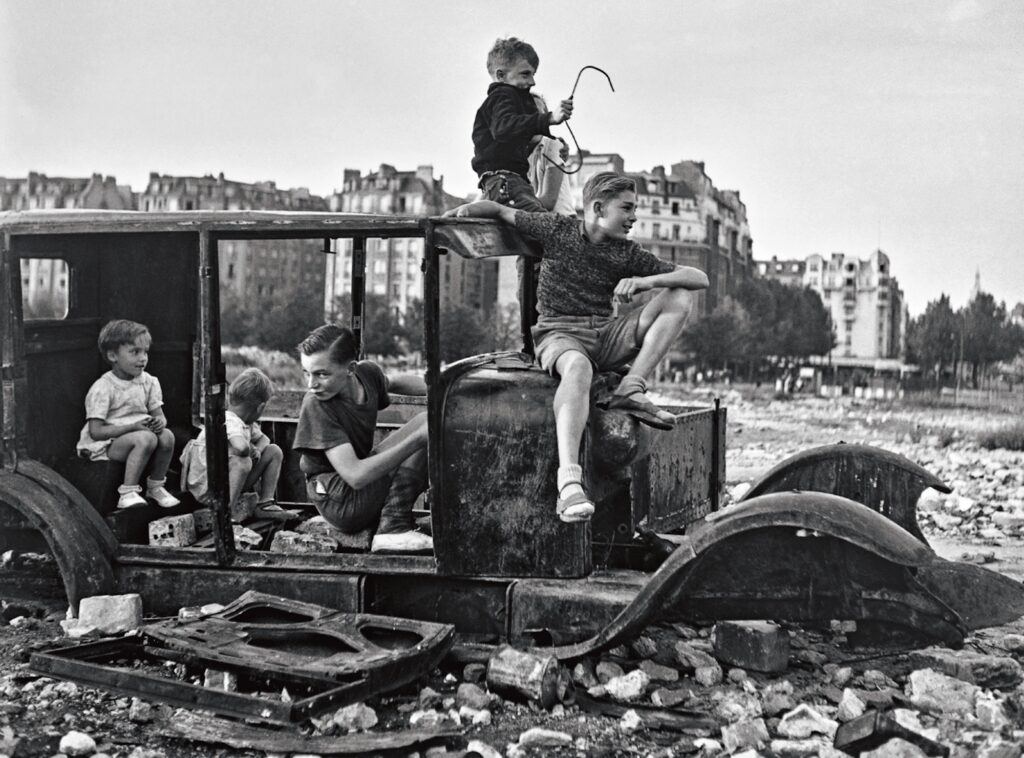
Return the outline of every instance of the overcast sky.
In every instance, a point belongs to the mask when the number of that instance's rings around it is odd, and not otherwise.
[[[1011,306],[1024,298],[1024,7],[1022,0],[853,0],[670,2],[462,1],[390,0],[311,2],[0,0],[0,176],[110,174],[140,192],[150,172],[192,175],[219,173],[238,181],[274,180],[282,187],[304,186],[323,196],[340,187],[343,168],[371,170],[386,162],[404,170],[430,163],[453,195],[473,192],[470,128],[489,81],[484,56],[496,37],[519,36],[534,44],[541,59],[536,89],[553,101],[567,96],[580,66],[592,63],[610,72],[616,92],[590,72],[580,81],[572,124],[584,149],[620,153],[635,172],[685,159],[702,160],[716,187],[739,190],[747,206],[756,259],[838,251],[865,259],[878,246],[887,252],[914,316],[943,291],[963,306],[979,269],[983,288]]]

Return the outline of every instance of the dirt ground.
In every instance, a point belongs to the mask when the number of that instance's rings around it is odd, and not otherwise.
[[[980,501],[996,499],[1001,509],[1017,508],[1020,482],[1002,473],[1012,467],[1023,468],[1020,453],[995,456],[979,449],[974,440],[977,432],[1014,420],[1010,414],[972,410],[910,408],[895,404],[801,397],[779,400],[762,390],[722,387],[698,390],[662,390],[663,400],[707,404],[715,394],[728,406],[727,489],[733,494],[791,454],[812,447],[841,441],[871,444],[899,452],[941,475],[966,497]],[[158,723],[174,716],[168,707],[159,708],[144,721],[132,720],[141,714],[129,699],[88,688],[41,679],[26,668],[30,652],[60,644],[64,605],[5,600],[0,618],[0,756],[51,756],[57,753],[61,736],[74,729],[86,733],[96,741],[98,753],[119,758],[265,755],[262,751],[238,750],[188,742],[158,735]],[[677,737],[650,731],[625,736],[617,727],[617,720],[582,714],[574,707],[554,714],[507,702],[493,709],[492,724],[461,729],[468,739],[482,739],[504,754],[508,744],[527,728],[538,726],[568,733],[578,741],[564,748],[530,749],[528,755],[663,755],[669,743],[681,755]],[[952,559],[983,554],[988,567],[1019,577],[1024,576],[1024,556],[1019,539],[992,540],[967,531],[928,532],[929,539],[939,554]],[[404,727],[419,696],[418,687],[374,702],[382,726]],[[436,671],[426,684],[451,699],[464,671]]]

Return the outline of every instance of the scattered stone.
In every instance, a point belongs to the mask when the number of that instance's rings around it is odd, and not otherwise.
[[[769,741],[769,735],[764,720],[760,718],[728,725],[721,727],[722,742],[727,752],[732,753],[751,748],[760,749]]]
[[[245,550],[254,550],[258,548],[262,542],[262,537],[259,533],[240,524],[235,523],[233,526],[233,534],[236,546],[240,549]]]
[[[896,685],[889,677],[882,672],[874,669],[870,669],[863,672],[860,677],[861,682],[866,689],[881,689],[885,687],[894,688]]]
[[[832,684],[843,689],[852,679],[854,674],[852,667],[845,667],[835,666],[830,673],[830,680]],[[835,664],[830,664],[825,667],[827,672],[830,666]]]
[[[142,623],[142,598],[137,592],[119,595],[99,595],[81,599],[79,606],[79,625],[94,627],[106,634],[117,634],[136,629]]]
[[[828,657],[822,652],[808,648],[796,652],[794,657],[798,660],[813,666],[824,666],[828,661]]]
[[[595,673],[593,664],[590,659],[584,659],[575,664],[571,674],[573,682],[586,690],[600,683]]]
[[[658,651],[657,646],[654,640],[647,636],[641,635],[630,643],[629,647],[637,658],[644,659],[654,658]]]
[[[269,549],[271,552],[288,553],[330,553],[335,551],[337,547],[337,541],[331,537],[319,534],[304,534],[296,531],[280,530],[274,536]]]
[[[642,696],[650,682],[649,676],[641,669],[637,669],[627,674],[609,679],[604,685],[607,694],[619,702],[627,702],[635,700]]]
[[[975,705],[975,713],[980,727],[988,731],[1000,731],[1011,723],[1004,706],[1004,701],[979,693]]]
[[[418,701],[420,709],[431,709],[441,705],[443,699],[440,693],[429,687],[424,687],[419,694]]]
[[[137,723],[148,723],[152,721],[154,717],[155,710],[152,704],[138,698],[132,698],[128,716],[130,721]]]
[[[762,697],[762,706],[765,717],[772,718],[785,711],[792,710],[797,705],[793,696],[793,686],[789,681],[784,680],[770,684],[764,691]]]
[[[749,678],[745,670],[741,668],[730,668],[726,675],[728,681],[735,684],[740,684]]]
[[[90,637],[99,637],[102,633],[96,627],[82,623],[77,619],[66,619],[60,621],[59,624],[66,636],[72,639],[82,639]]]
[[[484,680],[486,673],[486,664],[480,663],[468,663],[463,670],[463,680],[470,683],[478,683]]]
[[[455,702],[458,707],[467,706],[475,710],[483,710],[489,707],[491,703],[491,695],[476,684],[466,682],[459,685],[456,695]]]
[[[838,723],[826,717],[813,707],[804,702],[782,717],[776,731],[782,736],[795,739],[805,739],[814,734],[820,734],[833,738],[838,727]]]
[[[410,715],[409,720],[410,726],[417,726],[423,728],[436,728],[444,724],[447,716],[441,712],[431,709],[426,710],[419,710],[415,711]]]
[[[709,738],[697,738],[693,740],[692,745],[697,751],[703,751],[701,755],[715,755],[721,752],[723,748],[722,744],[717,740]]]
[[[789,636],[780,626],[768,621],[751,620],[747,621],[724,621],[716,624],[712,632],[714,655],[718,660],[744,669],[768,673],[778,673],[786,670],[790,651]]]
[[[827,741],[821,738],[800,740],[784,739],[775,739],[771,741],[769,746],[772,753],[783,758],[802,758],[806,757],[823,758],[831,758],[835,757],[848,758],[847,754],[837,750]]]
[[[657,682],[667,682],[669,683],[678,681],[680,677],[679,671],[677,669],[659,664],[651,660],[643,660],[639,665],[639,669],[645,672],[648,676],[650,681]]]
[[[933,713],[952,713],[965,714],[972,713],[975,697],[978,690],[977,686],[929,669],[922,669],[911,672],[907,684],[907,693],[912,704],[920,710]]]
[[[748,721],[759,718],[764,714],[763,706],[757,696],[751,693],[739,692],[732,690],[725,690],[714,694],[717,701],[714,711],[715,716],[720,720],[730,723]]]
[[[65,734],[60,740],[59,747],[59,751],[67,756],[75,757],[78,756],[89,756],[95,753],[97,748],[95,740],[87,734],[77,731],[72,730]]]
[[[525,731],[519,735],[518,745],[522,747],[561,747],[573,744],[573,739],[568,733],[540,728],[532,728]]]
[[[997,736],[991,736],[983,743],[978,748],[974,758],[1019,758],[1024,752],[1024,742],[1019,740],[1011,742]]]
[[[212,509],[208,508],[201,508],[192,512],[193,521],[197,533],[206,533],[212,531],[214,521]]]
[[[185,547],[195,543],[197,538],[195,524],[192,514],[186,514],[170,516],[154,520],[148,524],[149,544],[154,546]]]
[[[911,743],[899,737],[894,737],[875,749],[865,751],[860,753],[860,758],[926,758],[927,754],[922,749]]]
[[[353,703],[337,710],[334,714],[332,719],[334,724],[340,729],[348,733],[365,731],[375,726],[378,722],[378,716],[374,709],[362,703]]]
[[[597,664],[595,671],[597,679],[600,683],[606,683],[611,679],[623,676],[625,672],[621,666],[611,661],[602,661]]]
[[[685,688],[670,689],[668,688],[658,688],[651,696],[651,702],[656,706],[666,708],[671,708],[684,702],[691,697],[692,693],[691,689]]]
[[[1007,652],[1017,654],[1024,654],[1024,635],[1012,633],[1001,636],[996,642],[999,647]]]
[[[866,703],[858,697],[855,691],[847,687],[843,692],[842,698],[839,703],[836,713],[836,719],[840,722],[844,723],[860,716],[866,711]]]
[[[644,726],[643,722],[641,718],[634,709],[629,709],[620,717],[618,725],[620,731],[626,734],[632,734]]]
[[[211,603],[201,606],[195,606],[179,608],[178,615],[178,620],[183,621],[190,621],[199,619],[223,611],[225,606],[217,603]]]
[[[722,667],[716,663],[713,665],[698,667],[694,672],[694,679],[703,686],[710,687],[721,683],[724,677]]]
[[[497,750],[487,743],[480,740],[469,740],[466,750],[468,754],[476,753],[482,758],[502,758],[502,754]]]
[[[458,711],[458,715],[463,722],[469,722],[474,725],[481,726],[485,726],[490,724],[492,720],[492,714],[490,710],[486,709],[475,709],[468,706],[462,706]]]
[[[675,650],[676,658],[684,671],[694,671],[699,668],[704,667],[716,666],[720,667],[718,663],[710,653],[700,649],[696,646],[695,642],[679,641],[675,646]]]

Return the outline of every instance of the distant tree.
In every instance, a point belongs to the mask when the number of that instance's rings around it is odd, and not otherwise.
[[[947,367],[954,367],[958,359],[961,327],[961,322],[950,306],[949,296],[943,293],[938,299],[929,303],[924,313],[909,324],[907,338],[909,353],[908,358],[920,365],[925,376],[934,376],[937,390],[941,385],[941,377]]]
[[[702,369],[727,369],[742,361],[746,363],[746,333],[749,328],[749,320],[745,311],[733,300],[727,299],[710,314],[694,322],[684,330],[682,341],[684,348],[693,353],[696,364]]]
[[[972,367],[971,378],[973,387],[978,387],[980,377],[992,363],[1013,358],[1022,348],[1021,330],[1008,321],[1005,304],[997,304],[992,294],[981,292],[961,311],[963,326],[963,357]]]
[[[268,349],[291,352],[310,330],[323,323],[323,308],[320,298],[311,298],[299,285],[275,291],[273,295],[256,298],[243,298],[228,290],[221,290],[221,339],[225,344],[254,345]]]
[[[494,351],[496,347],[493,321],[489,319],[479,310],[464,305],[448,304],[442,310],[440,316],[440,357],[442,361],[449,362],[481,353]]]

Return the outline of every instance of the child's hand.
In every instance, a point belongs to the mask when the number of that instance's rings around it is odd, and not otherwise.
[[[163,431],[166,426],[166,419],[161,416],[149,416],[149,430],[158,435]]]
[[[573,100],[562,100],[557,109],[550,112],[549,115],[550,124],[554,125],[562,123],[570,118],[573,110]]]
[[[644,277],[629,277],[619,281],[614,290],[614,295],[613,299],[615,302],[626,303],[630,302],[634,295],[652,288]]]
[[[469,209],[469,204],[467,203],[447,211],[442,214],[442,217],[454,217],[461,218],[470,216]]]

